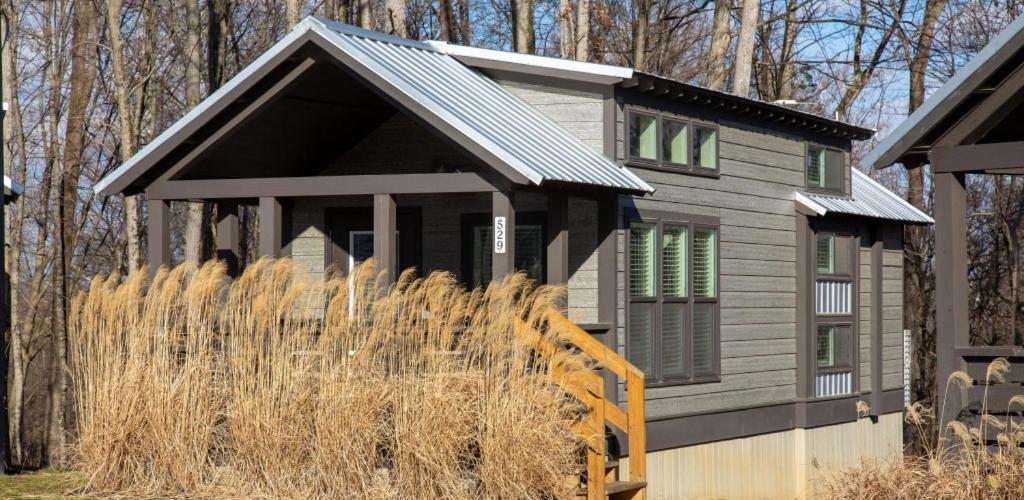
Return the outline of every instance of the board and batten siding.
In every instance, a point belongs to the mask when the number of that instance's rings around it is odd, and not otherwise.
[[[793,193],[804,188],[804,143],[765,131],[720,121],[720,178],[712,178],[639,168],[631,169],[655,188],[657,192],[644,198],[622,198],[623,211],[631,204],[638,208],[716,217],[720,220],[720,238],[721,382],[647,388],[647,417],[654,419],[733,408],[758,406],[793,400],[796,395],[796,222]],[[620,230],[618,240],[618,349],[625,354],[625,269],[624,256],[625,234]],[[619,161],[624,157],[624,114],[621,108],[617,111],[616,150]],[[625,392],[620,385],[620,400],[625,401]]]

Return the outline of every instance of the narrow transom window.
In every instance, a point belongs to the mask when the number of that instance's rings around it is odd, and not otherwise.
[[[714,379],[718,371],[717,229],[688,222],[663,220],[632,221],[629,226],[627,252],[628,300],[626,341],[628,359],[644,372],[648,383],[681,383]]]

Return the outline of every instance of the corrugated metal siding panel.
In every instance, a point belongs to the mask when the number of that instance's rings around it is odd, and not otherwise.
[[[827,315],[847,315],[852,313],[852,283],[839,281],[819,280],[816,284],[816,313]]]
[[[820,374],[816,376],[816,397],[826,397],[847,394],[852,392],[852,372],[840,372],[838,373],[832,373]]]
[[[328,21],[319,20],[333,43],[381,77],[458,129],[477,140],[481,145],[535,182],[554,181],[605,186],[645,192],[654,191],[649,185],[624,168],[585,145],[551,120],[488,78],[427,44],[368,33]]]
[[[832,196],[815,193],[802,193],[807,197],[823,207],[830,212],[922,224],[930,224],[934,223],[933,219],[912,206],[894,193],[888,190],[857,169],[853,169],[851,184],[851,194],[849,198]]]

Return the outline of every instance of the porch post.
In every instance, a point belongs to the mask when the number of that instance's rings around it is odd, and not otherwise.
[[[260,197],[259,202],[259,256],[281,257],[283,224],[282,207],[280,199],[273,197]]]
[[[394,194],[374,194],[373,223],[373,239],[374,243],[373,254],[378,267],[378,271],[383,271],[385,275],[384,285],[389,285],[395,281],[398,270],[398,255],[397,240],[395,236],[397,226],[396,205]]]
[[[166,200],[148,199],[148,261],[150,278],[154,277],[161,266],[170,266],[171,262],[170,239],[170,202]]]
[[[238,207],[237,203],[217,203],[217,232],[216,236],[217,248],[216,255],[217,259],[225,261],[227,268],[227,274],[233,278],[239,275],[240,249]]]
[[[936,299],[936,382],[938,395],[946,394],[946,401],[937,402],[942,411],[939,429],[940,435],[944,434],[944,426],[958,415],[962,407],[961,391],[954,389],[946,391],[947,380],[954,371],[961,369],[961,358],[957,355],[956,348],[969,346],[967,265],[966,202],[965,173],[934,173],[934,186]]]
[[[500,280],[515,272],[514,266],[515,260],[515,209],[513,205],[513,192],[493,191],[492,196],[492,232],[493,236],[492,249],[492,280]]]
[[[548,193],[547,210],[546,244],[547,248],[547,273],[546,280],[548,284],[567,284],[569,276],[568,269],[568,196],[561,192]]]

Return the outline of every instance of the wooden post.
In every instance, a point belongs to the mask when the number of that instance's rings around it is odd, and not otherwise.
[[[171,266],[170,236],[170,201],[149,199],[148,204],[148,262],[150,279],[155,276],[161,266]]]
[[[935,246],[936,302],[936,394],[945,399],[937,403],[941,409],[939,431],[943,436],[946,423],[956,418],[962,407],[961,391],[954,387],[946,388],[947,381],[951,374],[961,368],[961,358],[957,355],[956,348],[969,346],[966,204],[965,173],[934,173]]]
[[[394,195],[388,194],[374,194],[373,228],[374,246],[373,254],[379,271],[383,271],[385,275],[384,285],[389,285],[395,281],[398,271],[398,251],[396,233],[397,224],[396,205]]]
[[[568,244],[568,196],[561,192],[548,193],[546,238],[547,250],[547,273],[546,280],[548,284],[566,285],[569,277],[568,266],[568,255],[569,251]]]
[[[259,256],[279,257],[281,255],[282,243],[283,223],[282,208],[280,200],[275,197],[260,197],[259,202]]]
[[[514,266],[515,260],[515,209],[513,205],[513,194],[510,192],[494,191],[492,195],[492,251],[492,280],[500,280],[515,272]]]
[[[239,273],[240,255],[239,221],[238,214],[238,205],[234,203],[217,203],[217,233],[216,237],[217,247],[216,255],[218,260],[224,260],[227,266],[227,274],[232,277],[237,277]]]

